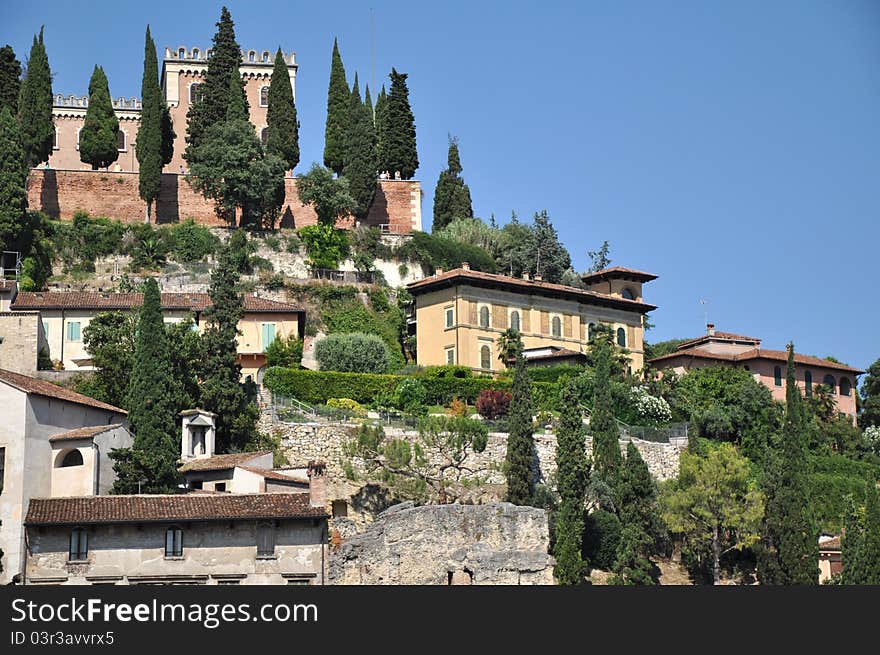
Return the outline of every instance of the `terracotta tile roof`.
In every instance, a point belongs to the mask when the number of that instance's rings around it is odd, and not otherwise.
[[[834,536],[823,540],[820,536],[819,543],[819,547],[820,551],[841,551],[841,538],[838,536]]]
[[[461,268],[457,268],[438,275],[430,276],[416,282],[410,283],[407,287],[414,295],[434,289],[451,286],[456,283],[471,284],[488,288],[507,288],[523,293],[544,295],[554,297],[561,297],[589,304],[601,305],[645,313],[654,310],[656,306],[636,301],[568,286],[541,281],[529,280],[507,276],[487,273]]]
[[[634,269],[619,266],[615,266],[581,276],[582,280],[587,283],[609,279],[634,279],[642,282],[646,282],[657,279],[657,275],[652,274]]]
[[[225,470],[244,465],[248,462],[262,456],[273,453],[270,451],[262,451],[260,452],[252,452],[238,453],[215,455],[211,457],[191,460],[183,465],[179,469],[180,472]]]
[[[0,381],[29,394],[53,398],[73,403],[102,409],[123,415],[128,414],[125,410],[108,404],[40,379],[34,378],[2,369],[0,369]]]
[[[527,361],[531,361],[544,359],[577,357],[586,360],[587,356],[583,353],[565,348],[559,348],[548,354],[528,355],[524,352]]]
[[[4,291],[11,290],[16,286],[16,280],[9,280],[0,278],[0,291]]]
[[[24,525],[61,525],[225,520],[242,519],[327,518],[324,508],[310,507],[308,494],[273,493],[211,495],[195,494],[167,495],[129,495],[31,499]]]
[[[52,442],[82,439],[90,439],[99,434],[122,427],[122,424],[112,424],[110,425],[85,427],[57,434],[50,437],[48,441]]]
[[[706,335],[685,341],[679,344],[678,348],[681,349],[700,343],[707,342],[713,339],[733,341],[744,341],[756,343],[758,346],[761,342],[761,338],[753,337],[726,332],[717,331],[710,335]]]
[[[788,357],[787,351],[772,350],[757,348],[751,349],[741,353],[729,354],[711,353],[696,347],[690,347],[665,355],[648,360],[651,363],[669,360],[680,356],[685,358],[690,357],[712,360],[739,362],[746,362],[761,359],[786,362]],[[795,353],[795,363],[800,365],[839,370],[859,375],[865,372],[863,370],[812,356]]]
[[[12,309],[69,309],[126,310],[140,307],[143,302],[143,293],[72,292],[19,292],[11,305]],[[212,304],[208,293],[161,293],[162,308],[166,310],[178,310],[202,312]],[[244,307],[246,312],[303,312],[304,310],[294,305],[247,294],[244,298]]]
[[[266,479],[299,484],[308,483],[308,477],[304,481],[301,476],[298,478],[271,470],[257,468],[251,466],[241,465],[236,467],[259,475]]]

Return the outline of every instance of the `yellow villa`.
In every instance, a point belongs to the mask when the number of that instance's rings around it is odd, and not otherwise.
[[[619,267],[610,268],[584,277],[585,289],[544,282],[539,276],[518,278],[474,271],[464,262],[461,267],[447,272],[439,268],[434,275],[407,286],[414,299],[417,363],[424,366],[450,364],[464,365],[477,372],[496,373],[505,366],[498,359],[497,338],[508,328],[518,329],[522,337],[526,357],[536,365],[581,359],[588,348],[591,328],[600,323],[613,328],[616,343],[629,352],[630,370],[635,373],[644,367],[643,335],[645,314],[656,307],[642,301],[642,284],[657,278],[651,274]]]

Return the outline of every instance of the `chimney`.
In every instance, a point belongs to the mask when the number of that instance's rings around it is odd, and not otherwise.
[[[441,267],[436,267],[435,271],[435,275],[437,275],[438,276],[443,274],[444,273],[444,269]]]
[[[470,266],[469,262],[463,261],[461,264],[461,268],[464,270],[470,270]]]
[[[537,281],[542,281],[542,276],[543,275],[536,273],[534,277],[534,280]]]
[[[710,336],[714,336],[715,334],[715,325],[711,323],[708,323],[706,327],[707,327],[707,335]]]
[[[522,274],[522,279],[526,281],[528,281],[530,280],[529,273],[524,271]]]
[[[309,503],[311,507],[319,507],[324,508],[327,504],[327,489],[326,466],[324,462],[314,461],[309,461],[308,466],[309,490]]]

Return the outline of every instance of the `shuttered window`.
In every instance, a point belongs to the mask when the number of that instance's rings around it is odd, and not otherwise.
[[[276,328],[276,323],[262,323],[262,348],[264,352],[271,343],[275,340]]]
[[[77,342],[81,340],[81,323],[77,321],[69,321],[67,324],[67,340],[70,342]]]
[[[267,523],[260,523],[257,528],[257,557],[270,557],[275,555],[275,530],[274,525]]]

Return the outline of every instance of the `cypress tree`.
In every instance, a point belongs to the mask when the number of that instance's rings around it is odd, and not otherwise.
[[[806,440],[807,430],[800,391],[796,384],[793,344],[789,344],[786,383],[786,409],[779,446],[771,456],[766,477],[763,483],[766,500],[762,539],[757,549],[758,576],[763,584],[818,584],[818,533],[811,510],[807,465],[808,451]]]
[[[194,150],[200,143],[205,131],[211,126],[223,121],[226,117],[229,100],[230,79],[231,71],[238,68],[241,62],[241,50],[235,38],[234,24],[228,9],[223,6],[212,46],[212,55],[208,63],[200,93],[200,101],[190,106],[187,115],[187,146],[184,157],[191,167],[194,160]],[[244,82],[239,76],[239,83],[244,89]],[[245,97],[246,115],[249,110]]]
[[[864,525],[855,555],[850,563],[852,570],[850,576],[851,584],[880,585],[880,497],[876,484],[872,481],[867,490]],[[843,569],[846,576],[846,562]]]
[[[227,123],[235,121],[243,121],[249,123],[247,102],[244,90],[241,84],[241,77],[238,65],[234,65],[230,72],[230,77],[228,81],[228,102],[225,115],[225,120]]]
[[[213,272],[209,291],[212,304],[204,314],[208,325],[202,337],[204,358],[201,374],[201,406],[217,414],[217,452],[234,452],[243,448],[253,435],[258,417],[258,409],[248,391],[240,381],[241,369],[237,361],[237,349],[236,338],[239,334],[238,324],[243,314],[243,298],[237,290],[239,275],[234,265],[231,249],[227,245],[222,248],[217,266]]]
[[[114,451],[115,467],[118,475],[114,488],[114,493],[134,493],[139,490],[145,493],[174,493],[178,482],[177,463],[179,448],[170,354],[162,313],[160,291],[155,279],[149,278],[144,287],[143,303],[139,315],[135,353],[128,392],[129,424],[135,438],[130,451]]]
[[[173,125],[173,121],[168,107],[163,101],[161,104],[161,119],[160,123],[161,139],[161,147],[160,151],[163,168],[171,162],[174,154],[174,143],[176,135]]]
[[[324,165],[332,170],[338,175],[342,174],[345,160],[347,135],[351,102],[351,94],[346,79],[344,66],[339,52],[337,40],[334,39],[329,87],[328,88],[327,116],[325,130]]]
[[[841,562],[842,566],[841,579],[841,584],[861,584],[861,572],[857,564],[861,548],[864,530],[863,519],[860,507],[850,495],[847,511],[844,520],[844,529],[841,538]]]
[[[619,444],[619,433],[612,409],[611,382],[614,353],[611,332],[605,325],[599,325],[595,330],[591,346],[591,352],[595,374],[593,405],[590,421],[590,429],[593,439],[593,467],[604,481],[613,488],[616,484],[621,464],[621,456]]]
[[[43,28],[40,29],[39,37],[35,36],[30,53],[26,75],[21,85],[18,106],[18,116],[21,133],[21,140],[27,169],[41,163],[47,161],[52,150],[54,137],[54,127],[52,117],[52,106],[53,98],[50,68],[43,41]]]
[[[377,97],[374,113],[374,127],[376,134],[376,143],[377,161],[380,172],[389,172],[385,166],[386,156],[386,141],[384,135],[384,127],[387,120],[387,96],[384,83]]]
[[[365,87],[364,105],[367,110],[367,114],[369,115],[371,124],[373,125],[373,129],[375,130],[375,117],[374,108],[368,84]]]
[[[349,189],[356,202],[354,213],[359,220],[365,219],[374,198],[376,189],[376,159],[373,128],[368,110],[361,100],[359,92],[358,81],[356,73],[351,96],[349,126],[347,136],[345,163],[342,175],[349,181]]]
[[[416,143],[416,131],[413,114],[410,106],[406,81],[408,75],[391,68],[391,87],[387,102],[387,109],[384,113],[383,136],[384,140],[381,167],[394,175],[399,171],[402,179],[412,179],[419,165]]]
[[[456,219],[465,218],[473,218],[473,213],[471,197],[468,186],[460,176],[462,170],[457,139],[449,137],[448,168],[440,173],[434,196],[434,206],[433,231],[437,231]]]
[[[616,584],[639,585],[654,585],[653,571],[654,567],[649,557],[654,551],[658,518],[656,488],[646,464],[635,445],[631,442],[627,445],[627,457],[623,464],[617,491],[619,513],[622,527],[621,537],[614,569],[615,576],[612,582]]]
[[[507,501],[517,505],[527,505],[531,503],[534,495],[535,483],[533,473],[534,448],[533,437],[533,404],[531,387],[524,357],[520,350],[517,355],[513,378],[509,423],[509,432],[504,469],[507,483]]]
[[[0,110],[4,106],[9,107],[14,115],[18,112],[18,102],[21,85],[21,65],[17,58],[13,49],[10,45],[6,45],[0,51]]]
[[[288,170],[293,170],[299,162],[300,156],[298,137],[299,123],[287,66],[280,47],[276,54],[268,95],[267,124],[268,131],[266,146],[266,153],[275,154],[283,160]]]
[[[163,163],[162,158],[162,101],[158,77],[158,67],[155,47],[148,24],[146,29],[144,63],[141,91],[142,102],[141,117],[136,143],[136,153],[139,164],[139,194],[146,204],[146,223],[150,220],[152,203],[159,193]]]
[[[586,488],[589,470],[585,449],[585,433],[579,405],[579,397],[575,386],[572,381],[563,388],[561,399],[562,410],[557,435],[556,457],[557,463],[557,486],[560,498],[560,508],[556,514],[554,555],[557,563],[553,573],[560,584],[579,584],[583,583],[586,564],[582,558],[582,551],[584,528],[584,508]]]
[[[113,107],[107,79],[102,68],[96,65],[89,84],[89,100],[83,126],[80,132],[79,152],[81,161],[90,164],[93,170],[108,166],[118,159],[118,139],[119,123]]]
[[[24,162],[19,126],[9,106],[2,106],[0,110],[0,252],[17,239],[21,231],[27,206],[27,169]]]

